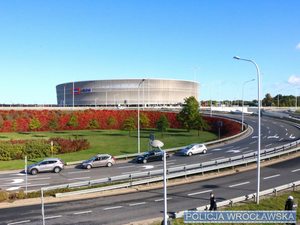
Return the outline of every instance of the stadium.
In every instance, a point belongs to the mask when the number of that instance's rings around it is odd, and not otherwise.
[[[181,80],[161,79],[115,79],[113,80],[101,80],[83,81],[63,83],[56,86],[57,100],[57,104],[61,106],[128,106],[126,107],[141,105],[150,107],[159,106],[173,106],[182,104],[186,97],[194,96],[198,100],[199,82]]]

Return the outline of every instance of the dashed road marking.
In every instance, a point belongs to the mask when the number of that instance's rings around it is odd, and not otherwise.
[[[53,219],[62,217],[62,215],[56,215],[58,216],[53,216],[45,217],[45,221],[47,219]]]
[[[188,194],[188,196],[191,196],[205,193],[212,192],[212,190],[204,190],[206,191],[202,191]]]
[[[280,176],[280,174],[277,174],[270,176],[262,178],[265,180],[269,179]]]
[[[244,182],[232,185],[229,186],[230,188],[239,186],[251,183],[248,181],[249,182]]]
[[[164,198],[160,198],[162,199],[157,199],[153,201],[157,202],[164,201]],[[167,198],[167,200],[171,200],[173,198],[169,197],[171,198]]]
[[[13,222],[6,224],[9,225],[13,225],[17,224],[28,223],[32,221],[30,220],[25,220],[23,221]]]
[[[72,213],[75,215],[87,214],[92,212],[90,209],[89,211],[84,211]]]
[[[291,172],[296,172],[300,171],[300,167],[299,169],[292,170]]]
[[[105,208],[102,210],[110,210],[122,208],[124,206],[116,206],[112,207]]]
[[[140,203],[135,203],[129,204],[129,206],[133,206],[142,205],[146,204],[146,202],[138,202]]]

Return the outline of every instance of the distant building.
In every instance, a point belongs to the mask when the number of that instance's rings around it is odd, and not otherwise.
[[[121,106],[119,105],[134,106],[140,105],[149,106],[176,105],[183,103],[185,98],[188,97],[193,96],[198,100],[199,87],[199,83],[191,81],[164,79],[117,79],[113,80],[104,80],[84,81],[64,83],[56,86],[57,100],[58,105],[63,106],[72,106],[73,104],[76,106]]]

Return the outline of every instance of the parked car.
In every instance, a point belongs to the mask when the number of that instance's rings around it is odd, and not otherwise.
[[[39,162],[28,166],[27,168],[27,172],[33,175],[36,175],[37,173],[44,172],[51,172],[58,173],[62,170],[64,169],[64,163],[61,159],[57,158],[48,158]]]
[[[191,144],[186,147],[180,150],[179,153],[180,155],[191,156],[195,154],[203,153],[204,155],[207,151],[207,147],[203,144]]]
[[[82,162],[81,167],[86,169],[90,169],[94,167],[98,167],[105,166],[110,167],[116,163],[115,158],[112,156],[108,154],[99,154],[95,156],[86,161]]]
[[[143,154],[138,156],[136,159],[137,162],[140,163],[146,163],[152,161],[156,161],[163,160],[163,151],[161,150],[155,149],[157,150],[153,150],[143,153]],[[166,157],[169,157],[169,155],[170,154],[166,153]]]

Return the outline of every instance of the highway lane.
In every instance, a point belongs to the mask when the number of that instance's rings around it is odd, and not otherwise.
[[[45,209],[46,225],[59,224],[122,224],[162,216],[163,206],[163,194],[161,189],[150,190],[116,196],[102,197],[69,202],[46,204]],[[187,184],[170,187],[168,189],[168,211],[173,212],[195,208],[199,206],[209,204],[209,194],[212,190],[217,198],[217,202],[237,197],[256,192],[256,170],[251,170],[213,179]],[[261,168],[261,191],[270,188],[295,181],[300,179],[300,157],[297,158]],[[41,224],[41,209],[39,204],[35,206],[21,207],[10,209],[1,209],[0,220],[0,225],[27,224]],[[15,212],[18,212],[18,218],[15,217]]]
[[[100,168],[89,170],[80,169],[73,167],[68,167],[59,174],[49,173],[38,174],[37,176],[28,175],[28,190],[36,190],[44,186],[77,182],[113,176],[138,172],[149,171],[156,169],[162,169],[162,162],[154,162],[146,164],[139,164],[124,162],[118,163],[112,168]],[[211,160],[215,160],[234,156],[255,151],[257,150],[257,117],[253,116],[245,116],[245,121],[254,128],[253,133],[249,136],[243,139],[215,146],[209,148],[207,154],[203,155],[195,155],[191,157],[184,157],[175,155],[170,157],[167,162],[169,168],[184,165],[203,162]],[[288,122],[266,117],[262,117],[262,149],[267,148],[271,148],[285,144],[296,140],[300,138],[300,133],[298,128]],[[8,190],[17,190],[25,187],[25,180],[24,173],[10,173],[6,174],[0,174],[0,188]],[[231,117],[239,118],[241,116],[231,115]]]

